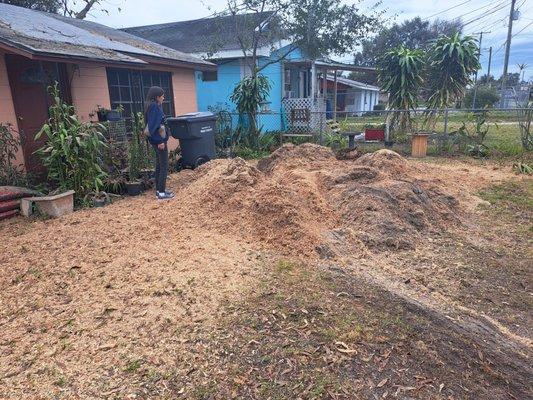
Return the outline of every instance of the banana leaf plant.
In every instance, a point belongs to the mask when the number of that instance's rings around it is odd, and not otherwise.
[[[400,46],[384,54],[378,61],[378,81],[382,90],[389,93],[388,107],[391,109],[402,110],[392,114],[390,123],[394,126],[398,125],[401,131],[405,131],[411,129],[412,123],[412,112],[418,106],[419,91],[423,81],[423,69],[425,64],[423,51],[417,50],[413,50]]]

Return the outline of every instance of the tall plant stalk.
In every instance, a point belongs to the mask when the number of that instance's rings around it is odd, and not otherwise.
[[[107,146],[101,130],[105,129],[101,124],[82,123],[76,115],[74,107],[63,102],[60,97],[57,83],[48,89],[53,101],[49,109],[50,117],[36,136],[36,140],[44,134],[47,139],[46,144],[35,152],[41,157],[43,164],[47,169],[49,181],[60,191],[75,190],[75,201],[82,205],[87,195],[93,192],[99,192],[104,185],[103,181],[107,175],[101,168],[103,147]]]
[[[391,124],[398,125],[401,131],[405,131],[411,129],[412,125],[412,119],[411,112],[418,106],[418,97],[420,88],[423,81],[422,71],[424,66],[424,58],[423,53],[419,50],[413,50],[400,46],[400,47],[389,51],[379,60],[378,79],[380,86],[382,90],[389,93],[389,98],[388,107],[394,109],[403,110],[393,114]]]
[[[257,112],[258,114],[260,104],[268,99],[271,86],[269,79],[263,75],[254,76],[249,76],[244,78],[236,85],[230,99],[237,105],[237,110],[241,116],[247,116],[249,125],[248,128],[248,133],[249,145],[256,147],[258,143],[259,131],[257,124]]]

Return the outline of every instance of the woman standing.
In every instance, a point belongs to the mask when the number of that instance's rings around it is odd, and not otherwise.
[[[174,197],[174,193],[170,191],[166,190],[166,183],[168,172],[168,151],[167,142],[169,138],[164,125],[165,117],[163,112],[162,105],[165,96],[164,91],[161,87],[153,86],[148,90],[145,106],[145,119],[149,135],[148,139],[155,151],[156,155],[155,175],[156,191],[156,197],[161,200],[166,199],[170,199]]]

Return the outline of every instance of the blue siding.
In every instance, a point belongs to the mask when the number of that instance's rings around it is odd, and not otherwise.
[[[219,107],[226,108],[231,112],[235,112],[235,104],[230,101],[230,97],[236,84],[241,80],[241,64],[240,59],[228,61],[218,61],[218,81],[203,82],[201,72],[196,73],[196,84],[198,108],[199,111],[207,111],[209,107]],[[272,114],[261,115],[258,121],[264,132],[282,129],[282,123],[281,113],[282,109],[281,101],[283,96],[282,77],[282,60],[267,66],[261,73],[269,78],[271,85],[271,89],[268,101],[268,106]],[[282,48],[268,58],[261,58],[258,62],[260,67],[286,51],[286,48]],[[298,59],[303,57],[302,53],[299,48],[289,54],[286,59]]]
[[[196,73],[196,84],[198,111],[207,111],[209,106],[227,105],[230,111],[235,111],[235,105],[230,101],[230,97],[236,84],[241,80],[241,69],[240,60],[233,60],[218,62],[218,77],[217,81],[202,81],[201,71]]]

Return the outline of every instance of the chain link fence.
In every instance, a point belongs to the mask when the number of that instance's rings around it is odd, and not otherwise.
[[[470,145],[485,149],[488,154],[506,156],[520,155],[524,152],[523,135],[520,125],[524,120],[529,109],[457,109],[429,110],[425,109],[407,111],[399,110],[387,110],[340,112],[313,112],[296,109],[289,113],[279,112],[258,113],[257,124],[260,136],[276,137],[277,142],[298,142],[308,141],[335,147],[347,147],[350,139],[361,147],[374,148],[387,145],[398,151],[407,152],[411,133],[424,132],[430,133],[430,152],[452,154],[465,152]],[[249,125],[247,118],[238,114],[222,111],[219,115],[219,146],[226,147],[231,143],[239,145],[239,137],[245,136]]]

